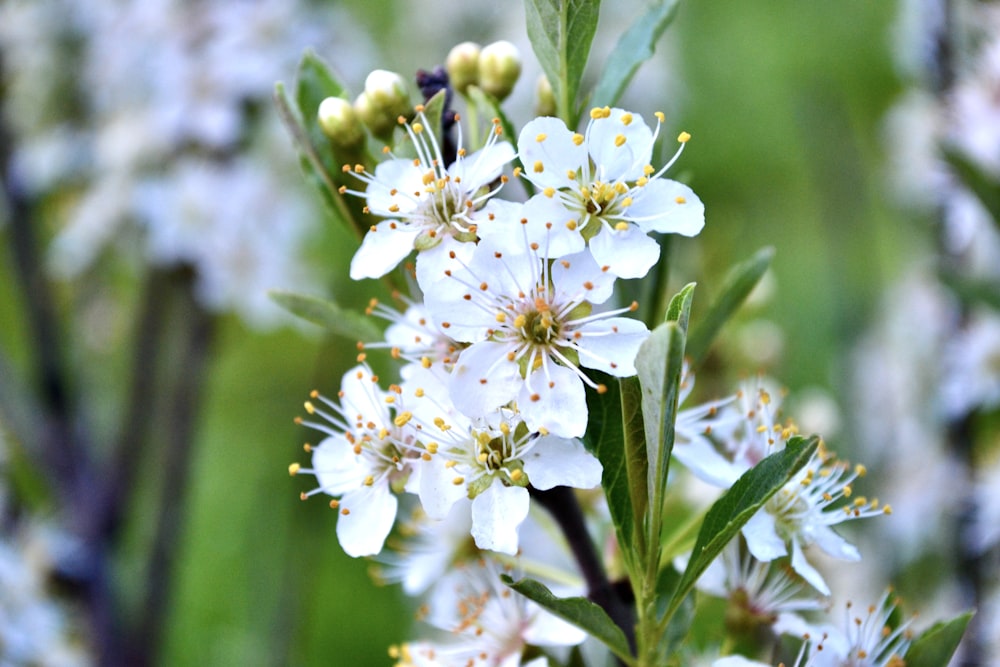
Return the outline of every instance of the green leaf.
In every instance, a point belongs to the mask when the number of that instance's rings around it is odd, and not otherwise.
[[[525,578],[516,582],[507,575],[500,575],[504,583],[557,616],[575,625],[603,643],[617,656],[628,665],[634,665],[635,661],[631,654],[627,639],[622,629],[618,627],[601,607],[583,597],[559,598],[553,595],[549,589],[537,581]]]
[[[943,155],[958,177],[976,196],[990,214],[996,224],[1000,225],[1000,184],[980,167],[961,152],[945,147],[943,151]]]
[[[336,304],[316,297],[284,291],[272,290],[268,293],[272,300],[293,314],[320,326],[337,335],[357,341],[373,341],[382,339],[382,333],[369,318],[355,311],[343,309]]]
[[[674,423],[676,418],[678,390],[683,362],[685,338],[679,323],[668,321],[656,328],[639,349],[635,363],[642,392],[641,402],[647,450],[649,504],[656,507],[658,495],[664,487],[674,439]],[[659,536],[650,536],[655,540]]]
[[[608,58],[592,98],[595,107],[614,106],[633,77],[641,64],[653,56],[656,43],[675,16],[679,0],[654,0],[643,14],[622,34]]]
[[[517,142],[518,135],[515,127],[494,97],[486,93],[476,86],[470,86],[465,93],[475,104],[479,109],[488,111],[490,115],[499,119],[503,134],[503,138],[513,145]],[[529,197],[536,191],[532,183],[526,179],[521,179],[520,184],[526,188]],[[515,157],[514,166],[520,166],[524,170],[524,166],[519,157]]]
[[[670,300],[665,319],[667,321],[677,322],[683,333],[687,334],[694,291],[696,284],[692,282],[687,285]]]
[[[593,379],[608,386],[608,390],[602,394],[594,391],[587,391],[587,403],[589,418],[587,430],[583,438],[586,446],[600,461],[603,468],[601,484],[607,498],[610,514],[622,545],[631,545],[634,522],[632,504],[630,500],[625,441],[623,427],[621,394],[615,390],[613,379],[609,376],[603,378],[595,373]]]
[[[446,97],[446,91],[442,89],[432,97],[424,103],[424,115],[429,125],[434,131],[435,136],[440,137],[443,129],[442,123],[442,119]]]
[[[950,620],[937,623],[924,632],[913,641],[905,656],[906,667],[946,667],[957,648],[974,613],[970,611],[962,614]]]
[[[552,86],[559,115],[571,129],[576,126],[576,98],[597,25],[601,0],[527,0],[525,4],[528,36],[537,58]]]
[[[784,450],[771,454],[745,473],[715,502],[706,515],[687,566],[675,591],[668,610],[667,618],[675,612],[702,573],[749,519],[808,462],[818,446],[819,440],[816,436],[807,439],[797,436],[789,440]]]
[[[307,179],[318,191],[328,211],[337,222],[349,228],[354,236],[360,239],[360,232],[334,181],[328,168],[313,142],[309,130],[299,112],[293,107],[283,83],[279,82],[275,85],[274,100],[280,118],[292,136],[299,153],[301,167]]]
[[[633,514],[631,518],[632,526],[642,526],[645,521],[649,501],[648,476],[648,458],[642,410],[642,389],[637,377],[631,377],[620,380],[620,416],[623,426],[624,443],[623,447],[626,464],[627,484]],[[630,546],[632,541],[621,542]]]
[[[700,365],[716,336],[723,326],[743,302],[757,284],[770,264],[775,250],[769,246],[760,250],[749,259],[733,267],[724,280],[719,295],[710,307],[708,311],[691,333],[687,343],[687,355],[693,367]]]

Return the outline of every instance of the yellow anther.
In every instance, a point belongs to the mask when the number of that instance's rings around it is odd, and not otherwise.
[[[423,132],[424,128],[422,124],[418,122],[414,122],[411,126],[414,132],[418,134]]]
[[[583,135],[578,133],[574,133],[572,140],[575,145],[579,146],[583,143],[585,139]]]
[[[618,231],[627,231],[629,227],[628,223],[624,221],[619,221],[619,222],[615,224],[615,229]]]
[[[479,462],[484,463],[488,460],[489,456],[486,452],[482,452],[478,455],[477,459]]]
[[[627,126],[630,125],[633,120],[633,115],[627,112],[622,115],[620,119],[623,124]]]
[[[311,402],[307,401],[304,404],[304,406],[305,410],[311,415],[315,413],[315,408]]]
[[[457,486],[462,485],[465,481],[463,477],[459,476],[454,478],[453,477],[452,484]]]
[[[676,196],[675,201],[678,205],[682,205],[686,203],[686,198],[682,196]]]
[[[421,358],[421,366],[426,369],[430,368],[432,364],[431,359],[425,356]]]
[[[495,317],[495,320],[499,323],[505,323],[507,318],[506,313],[502,312],[498,312]]]
[[[289,464],[288,471],[290,476],[294,476],[297,475],[301,468],[300,464],[296,463]]]
[[[691,139],[691,135],[687,132],[681,132],[678,136],[677,141],[681,143],[687,143]]]
[[[408,423],[412,418],[412,412],[408,411],[404,411],[396,416],[393,421],[396,426],[401,427]]]
[[[622,147],[626,142],[627,140],[624,134],[620,134],[615,137],[614,143],[616,147]]]
[[[576,230],[577,226],[578,226],[576,221],[575,220],[571,220],[566,223],[566,228],[572,231]]]
[[[507,437],[510,433],[510,426],[505,422],[504,422],[500,424],[499,430]]]
[[[626,208],[632,205],[633,201],[634,200],[630,197],[625,197],[621,202],[621,206],[625,208]]]
[[[551,198],[554,196],[555,192],[555,188],[551,187],[546,187],[543,191],[543,193],[546,197]]]
[[[521,328],[525,326],[527,320],[526,315],[520,314],[516,316],[513,324],[515,328]]]
[[[665,122],[665,117],[664,113],[660,111],[656,111],[653,115],[657,118],[658,122],[663,123]]]
[[[540,142],[539,143],[543,142],[547,138],[547,134],[543,133],[539,133],[536,137],[536,142]]]
[[[374,482],[374,478],[372,475],[368,475],[364,480],[364,485],[369,486],[373,486]]]
[[[522,479],[524,475],[523,471],[519,469],[515,469],[509,473],[510,478],[515,483]]]
[[[857,476],[862,477],[867,474],[867,468],[862,464],[857,464],[855,467],[855,472]]]
[[[596,107],[591,109],[590,114],[591,119],[595,120],[603,117],[603,111],[600,107]]]
[[[533,166],[533,171],[536,173],[542,173],[544,170],[544,166],[541,160],[536,160]]]

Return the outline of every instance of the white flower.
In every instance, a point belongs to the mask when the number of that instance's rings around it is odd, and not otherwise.
[[[451,252],[469,254],[476,238],[477,223],[488,213],[483,208],[500,187],[490,189],[492,183],[501,177],[502,168],[515,156],[510,143],[500,141],[499,120],[491,132],[484,148],[470,155],[462,148],[460,139],[457,159],[450,165],[445,164],[437,138],[419,106],[416,121],[403,124],[416,152],[416,159],[394,157],[378,165],[372,175],[360,165],[343,168],[368,185],[364,192],[341,187],[341,191],[365,198],[367,212],[387,218],[371,227],[351,262],[350,277],[355,280],[380,277],[394,268],[414,249],[420,251],[417,261],[417,280],[426,289],[430,282],[425,276],[438,276],[437,266]]]
[[[321,492],[340,498],[331,502],[331,507],[340,510],[336,533],[344,551],[354,557],[378,554],[396,518],[398,502],[392,487],[404,480],[414,459],[420,454],[415,431],[409,424],[409,413],[401,408],[398,393],[381,391],[369,367],[360,364],[343,375],[339,405],[315,392],[310,396],[327,407],[330,412],[310,401],[304,403],[308,413],[323,418],[323,422],[296,420],[328,435],[319,445],[305,447],[313,453],[312,468],[305,468],[293,463],[289,469],[290,474],[308,473],[316,476],[319,487],[301,495],[303,499]]]
[[[605,302],[611,294],[615,277],[600,269],[588,252],[567,256],[549,265],[540,248],[529,247],[526,253],[504,253],[486,239],[477,246],[467,264],[457,266],[427,295],[426,306],[440,327],[457,341],[471,343],[458,357],[450,379],[450,393],[455,406],[467,416],[482,416],[514,399],[530,429],[567,437],[582,436],[588,423],[584,384],[603,392],[604,387],[589,379],[579,367],[593,368],[621,377],[633,375],[635,354],[649,332],[641,321],[617,316],[637,306],[593,314],[591,305]]]
[[[622,278],[641,278],[659,258],[659,245],[646,234],[653,232],[697,235],[704,224],[704,206],[689,187],[661,176],[679,156],[690,135],[680,134],[681,147],[665,166],[658,170],[649,165],[663,114],[658,114],[656,131],[651,131],[641,117],[621,109],[605,108],[591,110],[591,119],[584,134],[573,133],[558,118],[544,117],[535,119],[524,127],[518,138],[519,156],[525,167],[523,175],[542,191],[525,203],[525,217],[550,224],[565,239],[566,253],[577,252],[587,242],[598,264]]]
[[[413,420],[427,451],[406,489],[418,493],[425,511],[432,518],[443,519],[457,500],[465,495],[473,499],[471,533],[478,548],[514,554],[518,551],[518,527],[527,516],[529,507],[528,483],[541,491],[559,485],[591,489],[600,483],[602,469],[598,460],[585,449],[579,440],[530,432],[519,413],[504,407],[481,417],[470,419],[452,407],[437,375],[423,370],[404,384],[404,392],[411,400]]]
[[[365,349],[389,348],[393,358],[406,360],[407,364],[400,369],[400,376],[405,379],[411,375],[416,367],[439,369],[444,372],[450,371],[459,351],[464,346],[445,334],[433,322],[424,304],[399,296],[399,298],[407,307],[402,313],[373,299],[369,303],[366,314],[375,315],[391,322],[384,332],[385,342],[363,343]]]
[[[847,504],[837,504],[842,499],[852,498],[853,492],[852,481],[865,474],[865,467],[858,465],[852,469],[846,462],[837,461],[821,447],[806,466],[767,502],[744,526],[742,530],[749,550],[759,561],[770,561],[790,554],[792,568],[821,593],[829,595],[830,591],[821,574],[806,560],[803,549],[814,543],[829,555],[843,560],[856,561],[861,558],[856,548],[833,531],[831,526],[850,520],[892,513],[889,505],[881,505],[877,499],[855,498]]]

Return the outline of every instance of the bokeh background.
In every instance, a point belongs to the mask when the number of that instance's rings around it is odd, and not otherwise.
[[[306,186],[270,98],[275,80],[292,81],[300,54],[311,47],[357,92],[371,69],[431,69],[456,42],[509,40],[521,47],[526,70],[506,108],[517,123],[532,117],[537,72],[518,3],[379,0],[201,0],[6,0],[0,11],[5,194],[0,224],[0,543],[0,664],[89,664],[82,629],[91,559],[103,558],[118,617],[155,648],[135,655],[163,665],[389,665],[385,647],[408,636],[413,611],[396,588],[372,585],[369,562],[347,558],[336,541],[334,516],[323,502],[299,502],[306,483],[285,473],[309,435],[292,421],[311,388],[331,393],[355,357],[354,345],[284,315],[265,295],[271,287],[334,297],[349,305],[365,304],[368,286],[346,281],[353,240],[327,218],[317,195]],[[847,593],[872,595],[890,582],[925,619],[957,612],[988,591],[993,572],[989,546],[970,550],[963,530],[990,516],[988,471],[996,444],[997,330],[988,328],[969,373],[986,372],[984,393],[946,414],[937,408],[941,360],[953,353],[969,312],[937,279],[942,257],[958,257],[942,244],[942,208],[922,170],[942,129],[913,99],[942,100],[936,70],[947,58],[933,49],[934,2],[683,1],[675,21],[621,103],[647,116],[663,109],[669,134],[685,130],[694,135],[676,171],[706,202],[707,224],[699,238],[671,242],[673,283],[699,282],[695,316],[716,291],[728,267],[766,245],[777,251],[763,287],[722,337],[704,393],[728,391],[737,378],[763,370],[789,389],[787,408],[805,427],[821,430],[834,449],[873,468],[866,490],[897,509],[870,532],[850,527],[867,560],[831,572]],[[89,480],[50,471],[76,463],[83,447],[95,478],[135,471],[116,502],[114,535],[81,525]],[[594,80],[605,56],[643,4],[605,2],[587,77]],[[96,555],[85,543],[90,530],[105,536],[107,549]],[[952,4],[962,17],[991,3]],[[996,620],[979,631],[996,649]],[[986,581],[957,576],[964,565]],[[962,59],[951,52],[952,79]]]

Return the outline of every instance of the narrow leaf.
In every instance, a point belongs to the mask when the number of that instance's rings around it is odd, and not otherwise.
[[[311,296],[284,291],[273,290],[268,293],[271,299],[290,312],[306,320],[323,327],[330,332],[352,340],[371,341],[382,339],[382,334],[369,318],[355,311],[344,309],[332,302]]]
[[[789,440],[784,450],[771,454],[745,473],[715,502],[706,515],[687,566],[675,591],[668,610],[668,617],[676,610],[702,573],[749,519],[806,464],[818,446],[819,439],[815,436],[807,439],[797,436]]]
[[[913,641],[905,656],[906,667],[947,667],[961,640],[973,615],[971,611],[959,615],[950,620],[937,623],[924,632]]]
[[[553,88],[559,116],[572,128],[576,123],[576,96],[596,30],[599,13],[600,0],[527,0],[525,4],[528,36],[540,64]]]
[[[687,343],[687,355],[693,367],[697,367],[702,362],[717,334],[755,287],[769,266],[774,254],[774,249],[769,246],[760,250],[749,259],[733,267],[727,275],[718,296],[705,315],[691,333]]]
[[[508,575],[500,575],[504,583],[550,612],[584,630],[589,634],[603,643],[617,656],[628,665],[634,665],[635,661],[631,654],[626,636],[601,607],[583,597],[559,598],[553,595],[549,589],[537,581],[525,578],[516,582]]]
[[[647,9],[621,36],[607,60],[599,81],[594,91],[592,99],[594,106],[614,106],[637,71],[639,66],[654,55],[655,45],[676,14],[679,0],[654,0]]]
[[[636,360],[637,375],[642,389],[642,411],[647,448],[649,504],[655,506],[657,494],[665,483],[666,474],[674,438],[674,422],[676,417],[678,390],[683,362],[685,340],[683,332],[677,322],[666,322],[654,330],[649,337],[640,347]]]
[[[665,319],[668,321],[677,322],[683,333],[687,335],[691,307],[696,283],[691,282],[687,285],[670,300]]]
[[[606,496],[612,520],[622,545],[631,545],[634,522],[632,504],[630,497],[626,452],[626,437],[623,431],[622,398],[618,391],[614,391],[614,380],[609,376],[600,379],[595,372],[594,379],[608,386],[609,390],[603,394],[587,391],[587,403],[589,420],[584,439],[585,446],[599,459],[603,468],[601,484]]]
[[[623,425],[624,441],[624,454],[626,462],[627,481],[633,514],[631,521],[633,526],[640,526],[644,524],[649,503],[648,474],[648,458],[642,408],[642,389],[637,377],[631,377],[620,380],[621,421]],[[622,544],[633,544],[629,541]]]

